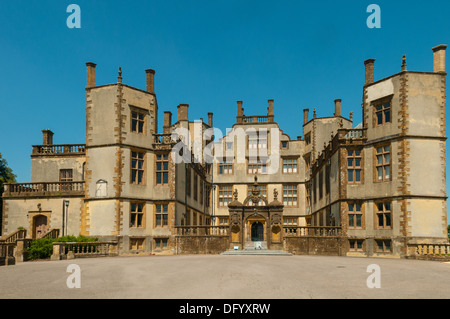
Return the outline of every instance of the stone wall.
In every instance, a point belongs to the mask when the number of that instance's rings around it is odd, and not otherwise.
[[[325,238],[321,237],[285,237],[283,243],[285,251],[297,255],[318,255],[341,256],[345,256],[346,252],[345,243],[346,243],[345,238],[341,237],[329,237]]]
[[[219,254],[228,250],[229,248],[229,236],[181,236],[176,239],[177,241],[177,254]]]

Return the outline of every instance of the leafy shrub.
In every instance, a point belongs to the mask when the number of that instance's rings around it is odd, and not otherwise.
[[[28,260],[42,259],[46,259],[50,258],[53,252],[53,242],[94,242],[99,240],[96,238],[91,238],[83,236],[63,236],[65,237],[53,238],[55,239],[48,238],[44,238],[33,240],[29,246],[26,251],[28,255]]]

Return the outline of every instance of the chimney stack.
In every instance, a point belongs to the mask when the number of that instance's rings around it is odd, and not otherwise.
[[[95,87],[95,72],[96,64],[92,62],[88,62],[86,63],[87,69],[87,88]]]
[[[365,86],[374,82],[374,65],[375,59],[369,59],[365,61],[364,60],[365,68]]]
[[[189,105],[187,104],[182,104],[178,105],[178,122],[183,121],[188,121],[188,109]]]
[[[433,48],[432,49],[434,53],[434,72],[438,73],[439,72],[445,72],[445,53],[447,46],[442,44],[443,45],[439,45]]]
[[[164,119],[163,132],[164,134],[169,133],[170,133],[171,121],[172,117],[172,113],[169,111],[165,111],[164,114]]]
[[[308,118],[309,114],[309,109],[305,109],[303,110],[304,116],[303,121],[305,125],[309,120]]]
[[[244,120],[242,119],[244,110],[242,106],[243,102],[241,101],[237,101],[237,123],[240,123]]]
[[[341,101],[343,100],[339,99],[335,99],[335,111],[334,115],[335,117],[340,116],[341,116]]]
[[[210,112],[208,114],[208,124],[212,129],[213,125],[213,114],[214,113]]]
[[[42,129],[43,137],[43,145],[52,145],[53,143],[53,137],[54,133],[52,131],[48,129],[44,129],[43,131]]]
[[[151,69],[147,69],[145,70],[146,74],[146,88],[147,92],[151,93],[155,93],[154,86],[154,80],[155,70]]]
[[[272,116],[274,115],[273,112],[273,104],[274,100],[273,99],[269,99],[268,102],[268,116]]]

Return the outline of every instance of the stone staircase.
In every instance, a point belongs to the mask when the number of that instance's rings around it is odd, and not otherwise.
[[[268,250],[267,247],[267,242],[263,241],[264,242],[253,242],[249,241],[245,243],[244,248],[243,250],[229,250],[221,254],[222,255],[267,255],[288,256],[292,256],[292,254],[286,252],[281,250]]]

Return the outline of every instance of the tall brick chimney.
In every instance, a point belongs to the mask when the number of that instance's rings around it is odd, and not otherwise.
[[[273,108],[273,104],[274,100],[273,99],[269,99],[268,102],[268,120],[269,122],[273,122],[274,118]]]
[[[95,72],[96,64],[92,62],[88,62],[86,63],[87,69],[87,88],[95,87]]]
[[[44,129],[43,131],[42,129],[43,137],[43,145],[52,145],[53,143],[53,137],[54,133],[52,131],[48,129]]]
[[[341,101],[343,100],[339,99],[335,99],[334,104],[335,102],[335,111],[334,116],[336,117],[341,116]]]
[[[310,120],[308,119],[309,113],[309,109],[303,109],[303,124],[305,124]]]
[[[172,113],[169,111],[165,111],[164,114],[164,118],[163,133],[170,133],[170,128],[172,124],[171,125]]]
[[[189,104],[181,104],[177,106],[178,110],[178,119],[176,119],[180,122],[181,121],[188,121],[188,110]]]
[[[210,112],[208,114],[208,124],[212,129],[213,125],[213,114],[214,113]]]
[[[147,92],[151,93],[155,93],[154,86],[154,80],[155,70],[151,69],[147,69],[145,70],[146,74],[146,88]]]
[[[241,101],[237,101],[237,123],[239,123],[243,121],[243,118],[242,120],[244,110],[242,106],[243,102]]]
[[[375,59],[369,59],[365,61],[364,60],[365,68],[365,85],[370,84],[374,82],[374,65]]]
[[[432,48],[432,49],[434,53],[434,72],[445,72],[445,53],[447,46],[442,44]]]

